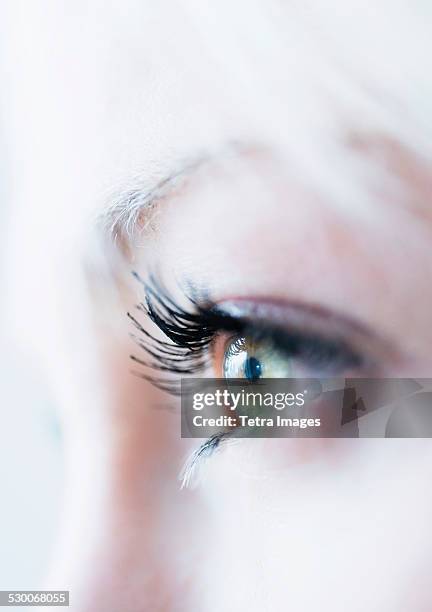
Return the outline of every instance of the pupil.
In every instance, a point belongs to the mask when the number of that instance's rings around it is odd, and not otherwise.
[[[262,369],[261,362],[254,357],[248,357],[245,362],[244,369],[245,377],[250,380],[256,380],[261,377]]]

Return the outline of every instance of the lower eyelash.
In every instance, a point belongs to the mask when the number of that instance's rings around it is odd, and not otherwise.
[[[229,440],[239,443],[239,440],[233,440],[230,436],[230,432],[220,432],[211,436],[196,449],[187,460],[179,476],[181,483],[181,489],[186,488],[193,488],[196,483],[196,473],[203,461],[209,458],[220,448],[221,444],[225,443]]]

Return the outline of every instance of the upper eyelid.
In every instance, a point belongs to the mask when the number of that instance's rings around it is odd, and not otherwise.
[[[305,329],[299,329],[291,324],[284,326],[275,324],[271,321],[255,321],[252,319],[248,320],[242,319],[242,323],[241,327],[245,335],[249,335],[254,337],[259,341],[261,336],[264,338],[271,337],[277,347],[284,348],[285,344],[297,339],[302,339],[306,341],[318,341],[324,344],[340,345],[341,347],[346,344],[346,348],[354,350],[354,347],[349,347],[349,339],[344,337],[340,337],[336,340],[327,334],[316,331],[312,331]]]
[[[358,322],[340,313],[336,313],[318,305],[295,301],[248,298],[226,300],[218,303],[216,307],[225,313],[240,319],[258,321],[270,321],[276,326],[283,328],[290,326],[299,330],[303,329],[308,332],[316,329],[318,324],[325,325],[327,329],[332,330],[328,333],[352,333],[361,334],[368,337],[375,337],[374,332]]]
[[[399,362],[404,358],[397,347],[388,339],[383,337],[356,320],[339,313],[334,312],[315,304],[267,299],[252,299],[242,298],[219,301],[216,306],[223,311],[246,321],[251,321],[256,325],[260,323],[273,327],[275,331],[280,330],[289,333],[290,330],[310,336],[316,336],[324,340],[337,340],[347,343],[362,354],[375,356],[376,360],[386,362],[394,361]]]

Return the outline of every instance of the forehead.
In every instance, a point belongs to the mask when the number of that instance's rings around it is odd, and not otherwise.
[[[427,63],[431,53],[430,30],[431,14],[424,3],[381,2],[372,9],[360,2],[335,0],[310,6],[300,2],[229,2],[222,0],[216,4],[188,1],[131,4],[131,11],[119,23],[117,13],[105,14],[108,24],[106,83],[109,94],[112,129],[128,130],[128,144],[139,140],[140,153],[151,159],[163,159],[191,148],[213,147],[230,139],[266,141],[292,151],[298,159],[317,153],[317,143],[325,147],[329,141],[341,139],[344,131],[378,132],[416,148],[427,150],[430,142],[431,121],[429,110],[432,93],[432,80],[428,78]]]
[[[286,157],[287,165],[309,175],[307,180],[328,185],[334,192],[334,199],[353,198],[352,175],[363,171],[346,153],[353,150],[357,158],[359,149],[348,144],[369,138],[397,142],[421,157],[430,157],[431,129],[430,106],[432,83],[429,74],[431,8],[419,0],[410,4],[385,0],[370,7],[357,0],[312,3],[257,0],[213,3],[194,0],[153,0],[146,2],[130,0],[118,4],[75,2],[73,15],[49,3],[25,3],[25,9],[11,2],[3,39],[17,57],[14,74],[9,74],[11,119],[15,116],[23,144],[46,144],[41,161],[51,165],[50,181],[58,167],[68,169],[63,185],[79,184],[96,206],[104,189],[122,184],[138,174],[163,179],[179,158],[193,158],[233,141],[264,144]],[[23,100],[30,100],[41,121],[24,116]],[[74,193],[74,210],[80,209]]]

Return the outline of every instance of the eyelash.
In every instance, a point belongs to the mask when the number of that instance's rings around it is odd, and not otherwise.
[[[209,364],[207,358],[208,350],[217,334],[223,332],[228,332],[252,337],[256,340],[270,339],[278,349],[286,353],[287,357],[297,357],[310,364],[322,367],[330,363],[334,366],[357,368],[363,365],[363,358],[344,342],[322,338],[315,334],[308,334],[295,329],[284,331],[271,325],[253,323],[245,319],[234,317],[224,312],[211,302],[203,307],[189,296],[190,311],[185,309],[175,302],[161,282],[152,275],[147,283],[137,273],[133,272],[134,277],[143,285],[145,296],[144,302],[137,305],[137,309],[146,315],[171,342],[167,342],[149,333],[131,313],[126,313],[139,333],[132,336],[137,345],[145,351],[150,361],[131,355],[133,361],[146,368],[176,375],[193,375],[205,369]],[[151,375],[144,372],[134,372],[160,389],[177,396],[181,390],[179,376],[170,379]]]
[[[192,311],[188,311],[173,300],[161,282],[152,275],[147,283],[134,271],[133,276],[144,286],[145,300],[137,305],[137,309],[147,316],[171,342],[166,342],[149,333],[129,311],[127,315],[141,335],[131,335],[138,346],[144,350],[153,361],[147,361],[130,354],[133,361],[147,368],[179,375],[191,375],[200,372],[207,366],[206,353],[216,334],[222,331],[234,331],[241,333],[245,323],[222,312],[213,304],[202,306],[188,296]],[[136,374],[163,390],[176,395],[179,393],[179,381],[148,375],[142,372]]]

